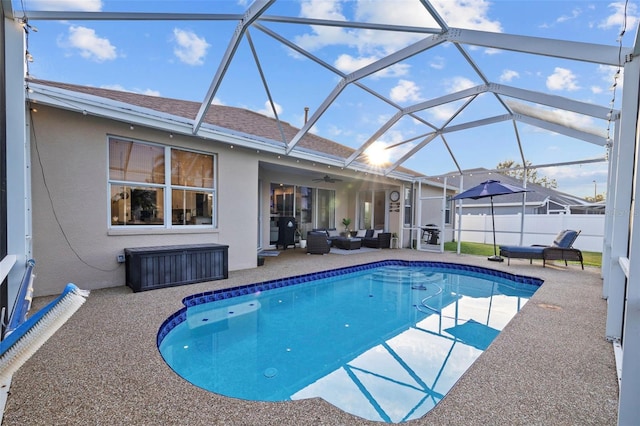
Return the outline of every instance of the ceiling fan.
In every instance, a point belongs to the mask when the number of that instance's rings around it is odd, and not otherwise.
[[[343,179],[333,178],[328,175],[323,176],[325,177],[313,179],[314,182],[325,182],[330,183],[341,182],[342,180]]]

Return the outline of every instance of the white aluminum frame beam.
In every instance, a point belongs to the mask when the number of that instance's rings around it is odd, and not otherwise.
[[[619,66],[621,57],[623,61],[633,53],[632,49],[622,47],[544,38],[471,30],[456,28],[451,28],[446,34],[447,40],[451,42],[518,52],[579,61],[615,66]]]
[[[611,254],[602,267],[609,267],[608,286],[609,291],[606,330],[607,338],[614,340],[621,338],[623,356],[620,383],[618,415],[618,425],[635,424],[640,417],[640,405],[637,400],[640,393],[640,363],[638,357],[640,349],[640,225],[637,220],[638,204],[640,193],[640,169],[638,163],[640,152],[640,142],[638,132],[639,118],[638,94],[640,90],[640,57],[636,57],[624,65],[624,76],[621,125],[617,166],[614,188],[616,193],[614,206],[607,205],[607,209],[613,217],[612,227]],[[627,278],[618,259],[629,258],[629,269]]]
[[[440,44],[446,41],[440,35],[427,37],[415,43],[397,51],[379,60],[365,66],[357,70],[343,78],[305,124],[289,143],[287,148],[287,152],[291,151],[323,114],[347,85],[359,80],[388,67]]]
[[[592,133],[582,131],[564,126],[559,124],[546,121],[519,113],[514,115],[514,119],[521,122],[556,133],[564,135],[600,146],[606,146],[607,140],[605,136],[596,135]]]
[[[564,110],[578,113],[605,120],[609,118],[608,114],[611,113],[611,109],[605,107],[560,96],[554,95],[550,95],[540,92],[533,91],[495,83],[490,83],[488,90],[494,93],[530,102]],[[614,109],[612,118],[616,119],[620,112]]]
[[[236,29],[221,61],[208,91],[203,101],[195,119],[192,133],[197,134],[199,129],[221,83],[240,43],[245,32],[251,24],[275,2],[275,0],[256,0],[247,10],[243,17],[238,23]]]

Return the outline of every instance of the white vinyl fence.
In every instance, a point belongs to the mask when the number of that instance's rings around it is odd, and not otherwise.
[[[521,214],[513,215],[495,215],[496,245],[531,245],[535,244],[550,245],[553,241],[555,236],[562,230],[569,229],[581,231],[573,246],[584,251],[602,252],[603,246],[604,227],[605,215],[569,215],[565,214],[543,215],[525,215],[522,241],[520,240]],[[492,223],[492,215],[463,215],[460,224],[460,217],[456,213],[456,231],[454,231],[454,239],[458,238],[457,228],[462,230],[460,240],[464,242],[475,242],[489,244],[493,244]]]

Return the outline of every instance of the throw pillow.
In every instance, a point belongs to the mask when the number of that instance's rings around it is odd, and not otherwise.
[[[337,230],[328,230],[328,236],[331,237],[339,237],[340,235],[339,231]]]

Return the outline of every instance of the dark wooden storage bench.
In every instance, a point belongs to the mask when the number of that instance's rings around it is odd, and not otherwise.
[[[228,245],[210,244],[194,244],[192,245],[177,245],[130,248],[125,248],[126,270],[126,284],[135,292],[167,287],[228,278]]]

